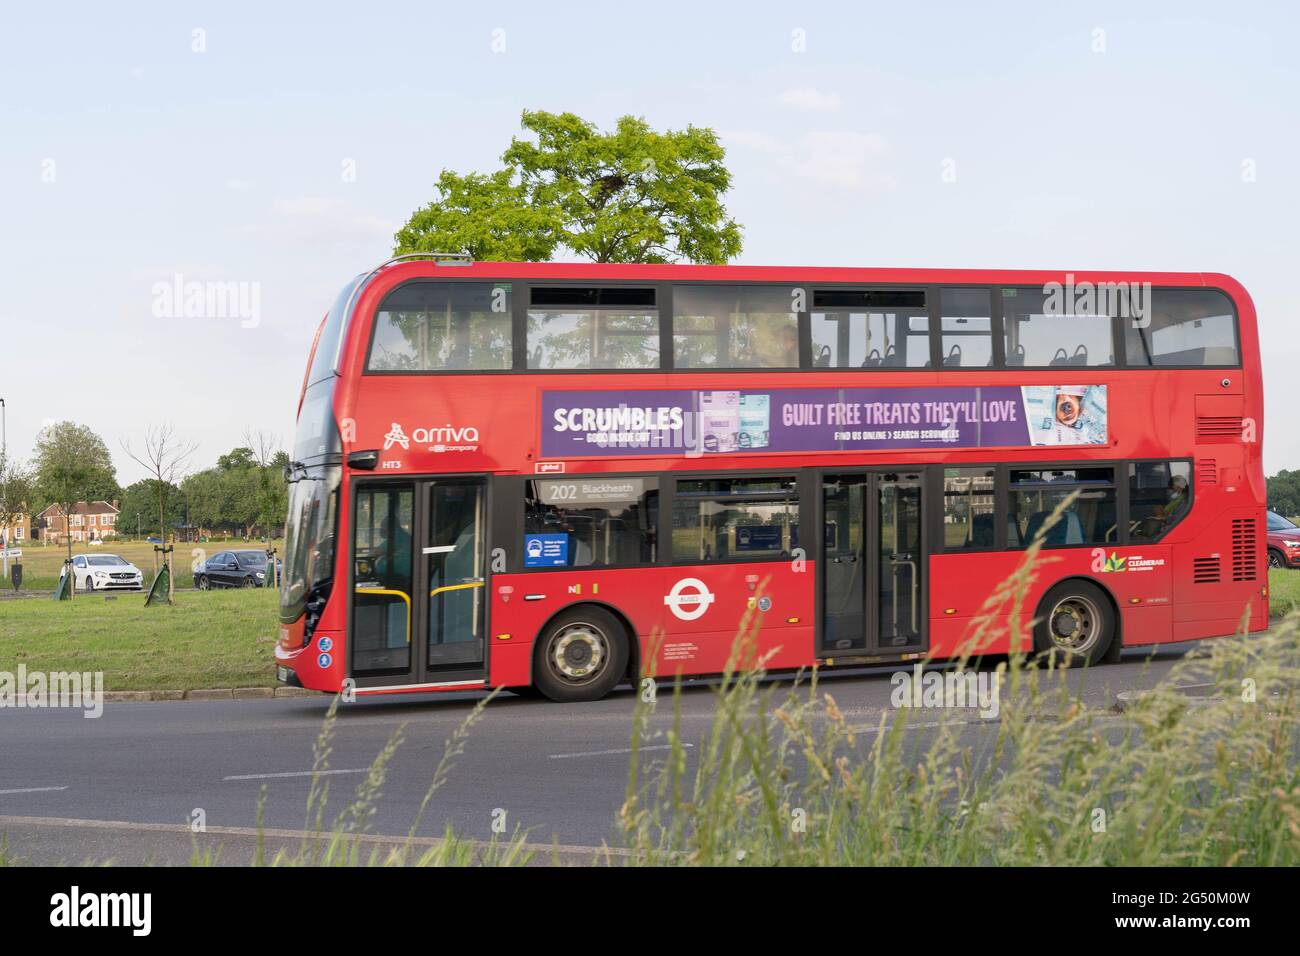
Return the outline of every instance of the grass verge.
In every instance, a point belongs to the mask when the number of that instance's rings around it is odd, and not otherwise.
[[[1275,568],[1268,571],[1270,612],[1274,616],[1284,615],[1300,608],[1300,569],[1279,569]]]
[[[174,605],[144,607],[144,593],[121,593],[113,595],[78,595],[74,600],[58,602],[41,598],[0,600],[0,669],[12,671],[24,663],[29,671],[103,671],[105,690],[146,690],[270,686],[274,681],[274,643],[277,633],[278,592],[268,589],[233,590],[179,594]]]

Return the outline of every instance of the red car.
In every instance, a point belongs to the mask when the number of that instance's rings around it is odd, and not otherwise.
[[[1267,511],[1267,542],[1268,562],[1269,568],[1292,568],[1300,566],[1300,528],[1289,520],[1272,511]]]

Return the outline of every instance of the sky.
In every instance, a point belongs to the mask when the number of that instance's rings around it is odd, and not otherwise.
[[[1289,381],[1299,360],[1296,216],[1300,206],[1300,66],[1292,48],[1300,23],[1297,4],[1203,3],[491,3],[480,3],[166,3],[14,5],[0,30],[0,374],[10,455],[29,459],[40,427],[65,418],[87,425],[106,439],[123,485],[145,476],[122,447],[142,444],[148,425],[169,422],[197,446],[189,470],[207,467],[254,429],[289,440],[310,339],[336,293],[352,277],[388,257],[396,228],[432,197],[439,170],[492,171],[527,109],[574,112],[604,128],[630,113],[663,130],[703,125],[719,132],[735,180],[726,207],[744,228],[743,264],[1214,271],[1235,275],[1253,295],[1260,317],[1266,388],[1266,470],[1300,467],[1300,439]],[[231,317],[191,317],[159,304],[158,285],[184,281],[236,282],[257,298]]]

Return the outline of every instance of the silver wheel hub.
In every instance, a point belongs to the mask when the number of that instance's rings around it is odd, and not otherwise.
[[[1050,635],[1056,646],[1073,651],[1082,651],[1092,646],[1099,637],[1102,624],[1099,610],[1091,600],[1075,595],[1059,601],[1052,610],[1050,617]]]
[[[590,625],[576,624],[565,628],[552,644],[551,661],[557,672],[568,680],[582,680],[601,670],[607,656],[605,637],[600,631]]]

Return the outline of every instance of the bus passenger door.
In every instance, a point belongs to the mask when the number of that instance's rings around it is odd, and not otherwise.
[[[480,478],[453,477],[407,481],[377,480],[358,482],[354,495],[352,554],[353,573],[350,671],[358,689],[480,681],[484,672],[486,482]]]
[[[424,627],[424,665],[427,680],[436,680],[450,670],[481,669],[483,664],[486,599],[486,537],[485,533],[486,485],[481,479],[437,479],[427,484],[426,533],[422,546],[426,584],[420,598],[427,601]]]
[[[352,569],[351,675],[360,680],[383,677],[369,683],[401,683],[408,682],[413,662],[411,639],[413,608],[412,596],[413,568],[412,536],[414,531],[415,485],[408,483],[358,484],[354,495]]]
[[[818,656],[833,658],[913,652],[925,648],[925,558],[923,538],[924,488],[921,470],[823,475],[822,484],[822,515],[825,527],[822,581],[822,623]]]
[[[922,539],[922,510],[923,486],[920,473],[887,473],[876,476],[874,504],[877,509],[876,561],[877,647],[881,652],[918,649],[923,646],[925,608],[923,582],[925,562]]]

